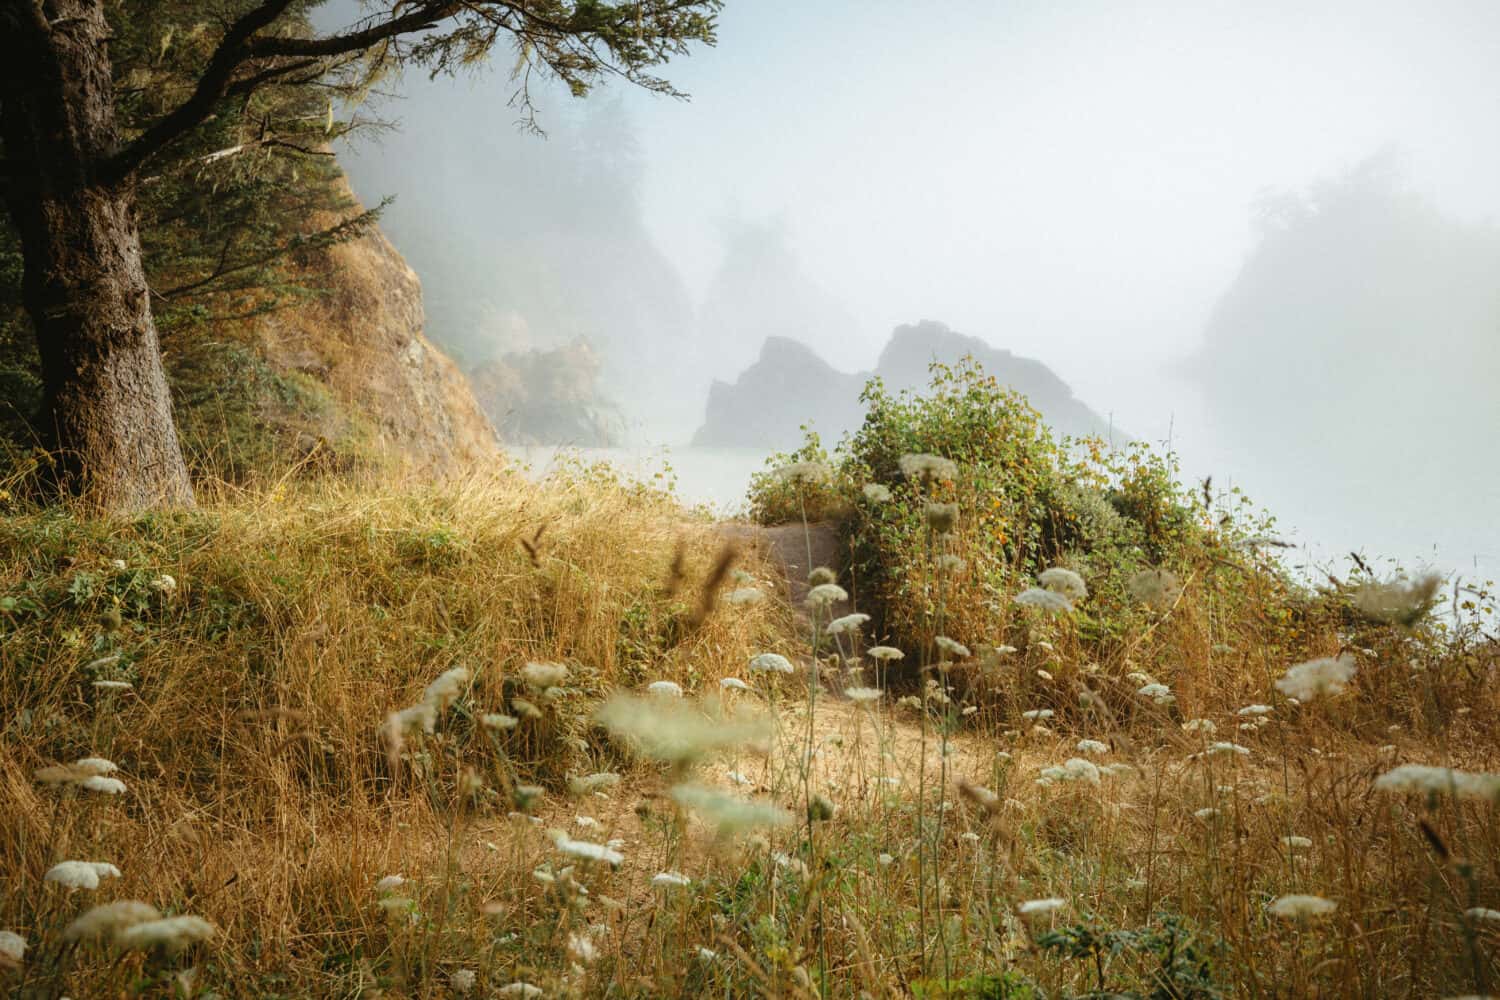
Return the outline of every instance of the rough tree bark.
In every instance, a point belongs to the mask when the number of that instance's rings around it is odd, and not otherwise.
[[[65,490],[102,509],[119,512],[193,503],[192,487],[179,445],[146,282],[136,220],[134,178],[113,176],[104,167],[119,145],[107,44],[109,32],[101,0],[0,0],[0,135],[4,141],[4,199],[21,241],[24,264],[24,305],[35,327],[45,390],[44,432],[52,435]]]

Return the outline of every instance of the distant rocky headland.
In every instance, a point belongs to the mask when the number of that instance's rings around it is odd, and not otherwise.
[[[872,372],[840,372],[802,342],[782,337],[767,337],[759,358],[732,384],[715,380],[710,390],[705,421],[694,436],[693,445],[711,447],[790,448],[800,443],[804,423],[828,439],[857,428],[864,417],[858,394],[869,379],[878,375],[892,391],[926,387],[932,361],[953,365],[968,355],[1005,385],[1025,395],[1055,432],[1074,436],[1111,434],[1110,423],[1075,397],[1070,387],[1042,362],[993,347],[978,338],[958,333],[940,322],[926,321],[897,327]],[[1125,437],[1115,430],[1116,441]]]

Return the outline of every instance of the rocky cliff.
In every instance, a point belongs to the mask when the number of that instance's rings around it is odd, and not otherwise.
[[[1041,362],[992,347],[980,339],[955,332],[940,322],[926,321],[896,328],[872,372],[839,373],[807,346],[787,338],[767,338],[759,359],[732,384],[716,381],[710,389],[706,418],[693,440],[694,446],[788,448],[799,444],[804,423],[828,439],[857,427],[864,417],[858,394],[869,378],[879,376],[892,390],[917,389],[928,385],[930,363],[953,364],[970,355],[1001,382],[1026,396],[1055,431],[1073,436],[1110,434],[1109,423],[1077,399],[1065,382]]]
[[[418,277],[378,228],[349,241],[301,255],[291,276],[302,290],[271,309],[189,330],[170,340],[164,353],[181,437],[196,474],[236,481],[283,475],[289,468],[341,469],[370,468],[428,476],[454,475],[502,459],[497,437],[458,366],[425,336],[422,288]],[[329,219],[311,219],[311,225],[328,225]]]

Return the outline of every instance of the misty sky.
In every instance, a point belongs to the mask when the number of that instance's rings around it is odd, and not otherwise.
[[[1210,431],[1201,395],[1171,375],[1202,341],[1210,317],[1256,243],[1251,207],[1270,190],[1302,191],[1391,149],[1410,187],[1456,223],[1480,224],[1500,216],[1500,2],[1468,2],[1050,2],[862,0],[731,0],[722,15],[719,46],[671,65],[666,74],[693,97],[685,103],[624,90],[625,107],[643,165],[638,196],[648,235],[694,301],[701,301],[725,255],[726,235],[747,223],[777,230],[804,274],[849,321],[816,347],[841,369],[869,367],[895,325],[928,317],[1053,366],[1089,405],[1145,439],[1172,437],[1192,475],[1232,465],[1235,444]],[[507,54],[488,72],[455,81],[408,80],[390,117],[420,118],[453,94],[488,118],[462,126],[483,132],[513,129]],[[1282,484],[1255,483],[1257,495],[1293,508],[1298,522],[1326,532],[1347,517]],[[1479,526],[1444,536],[1446,547],[1500,559],[1496,529]],[[1500,485],[1492,475],[1464,481],[1475,513],[1500,508]],[[543,126],[575,114],[566,96],[543,91],[539,100]],[[1399,525],[1363,518],[1380,543],[1412,533],[1409,511]],[[367,199],[391,192],[422,209],[413,191],[365,190],[357,162],[350,170]],[[366,159],[414,155],[395,139]],[[1451,468],[1461,479],[1473,465],[1455,448]],[[1477,370],[1465,376],[1493,383],[1500,373]],[[401,245],[401,201],[390,223]]]

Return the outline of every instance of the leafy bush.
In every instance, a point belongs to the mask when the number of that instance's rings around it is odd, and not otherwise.
[[[1275,562],[1244,541],[1273,527],[1238,490],[1219,495],[1182,486],[1174,458],[1137,443],[1113,450],[1097,439],[1056,439],[1026,400],[968,359],[954,367],[935,363],[927,391],[892,393],[876,378],[864,388],[865,421],[830,455],[814,434],[794,453],[772,457],[771,464],[827,462],[827,478],[813,483],[763,472],[751,485],[751,512],[764,523],[835,516],[853,559],[846,576],[857,584],[856,603],[874,618],[870,634],[907,651],[906,667],[931,662],[934,638],[949,635],[974,648],[978,664],[994,666],[992,649],[1042,650],[1043,682],[1009,671],[1001,684],[993,677],[950,677],[971,703],[1000,696],[1050,706],[1060,717],[1079,710],[1070,688],[1081,676],[1059,676],[1084,666],[1117,676],[1143,670],[1170,684],[1187,650],[1202,664],[1233,657],[1236,669],[1263,682],[1269,669],[1329,643],[1335,617]],[[1089,591],[1059,615],[1014,604],[1014,598],[1052,566],[1077,572]],[[901,456],[925,452],[953,461],[955,473],[921,481],[903,474]],[[952,530],[929,531],[925,512],[929,503],[957,505]],[[1155,594],[1140,594],[1142,576],[1160,581]]]

